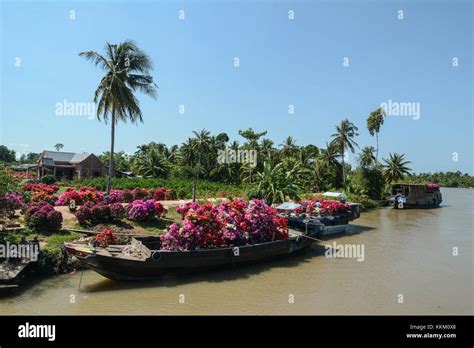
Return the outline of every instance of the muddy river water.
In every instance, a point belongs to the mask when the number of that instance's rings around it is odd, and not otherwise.
[[[266,314],[473,314],[473,229],[474,189],[442,189],[443,203],[439,209],[411,210],[398,211],[390,207],[376,209],[362,214],[361,218],[354,221],[350,234],[326,240],[324,244],[315,244],[305,254],[239,269],[169,278],[151,282],[125,283],[111,281],[91,271],[80,273],[46,278],[27,285],[14,296],[0,298],[0,314],[109,314]],[[325,257],[325,246],[350,245],[358,245],[363,257]]]

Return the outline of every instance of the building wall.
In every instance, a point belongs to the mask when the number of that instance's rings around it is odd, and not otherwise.
[[[106,175],[106,169],[97,157],[93,155],[91,155],[82,162],[76,165],[76,170],[81,173],[80,177],[82,178],[93,177],[102,177]]]

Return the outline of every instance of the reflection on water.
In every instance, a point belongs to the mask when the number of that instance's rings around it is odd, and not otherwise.
[[[14,296],[0,299],[0,313],[7,314],[378,314],[473,314],[473,262],[472,257],[473,205],[474,191],[465,189],[443,189],[443,205],[437,209],[409,210],[395,210],[389,207],[363,213],[351,228],[350,234],[327,240],[326,244],[364,244],[365,260],[359,263],[355,258],[326,258],[324,245],[315,245],[303,254],[266,263],[225,271],[166,278],[145,282],[117,282],[109,280],[91,271],[86,271],[73,275],[63,275],[37,281],[25,287]],[[403,294],[404,304],[397,303],[398,294]],[[459,248],[459,256],[453,256],[453,247]],[[294,304],[288,301],[290,294],[294,296]],[[183,294],[185,303],[178,302]]]

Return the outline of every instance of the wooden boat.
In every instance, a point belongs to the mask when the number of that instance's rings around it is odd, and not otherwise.
[[[329,216],[309,216],[305,214],[295,215],[293,213],[296,208],[300,207],[300,205],[294,203],[286,202],[276,207],[277,211],[279,211],[281,216],[285,217],[288,221],[289,226],[297,229],[302,230],[313,224],[322,224],[326,227],[321,232],[320,237],[331,236],[329,235],[345,233],[350,222],[360,217],[361,211],[361,204],[357,203],[348,203],[351,209],[346,213]],[[333,192],[326,192],[325,195],[333,197],[328,194]],[[344,198],[343,196],[336,196]],[[343,195],[342,193],[337,195]]]
[[[10,285],[14,285],[19,283],[24,272],[31,262],[31,260],[27,259],[20,259],[18,260],[6,260],[0,263],[0,285],[3,287],[7,287]]]
[[[396,184],[392,186],[392,195],[390,198],[391,203],[395,209],[416,208],[431,208],[438,207],[442,201],[442,196],[439,187],[431,187],[427,185],[417,184]]]
[[[133,237],[130,245],[113,245],[106,248],[97,248],[82,244],[66,243],[65,248],[69,255],[73,256],[82,264],[102,275],[113,280],[139,280],[154,279],[166,275],[172,275],[205,271],[222,268],[230,268],[242,265],[260,262],[274,258],[291,255],[308,248],[321,234],[324,228],[323,224],[312,224],[308,230],[303,232],[290,229],[289,238],[285,240],[280,240],[257,244],[233,247],[210,249],[200,249],[189,251],[176,251],[160,250],[160,237],[151,236]]]

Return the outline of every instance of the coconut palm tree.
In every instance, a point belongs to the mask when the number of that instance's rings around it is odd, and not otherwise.
[[[389,153],[390,159],[382,159],[385,163],[383,171],[383,174],[389,184],[398,180],[403,179],[404,175],[409,175],[409,171],[412,169],[406,166],[412,162],[406,161],[403,154],[393,153],[395,154]]]
[[[376,157],[374,156],[374,152],[375,150],[373,146],[367,146],[362,149],[361,155],[360,153],[359,158],[359,162],[360,166],[365,168],[373,166],[376,162]]]
[[[261,140],[261,151],[263,162],[267,161],[265,162],[273,163],[275,150],[273,147],[274,144],[272,140],[265,138]]]
[[[150,73],[152,70],[152,64],[150,59],[147,54],[138,48],[133,41],[128,40],[118,44],[114,44],[106,43],[104,56],[94,51],[89,51],[81,52],[79,55],[94,63],[104,71],[94,95],[94,102],[97,106],[97,117],[100,121],[102,119],[107,123],[110,116],[111,132],[111,141],[109,163],[109,169],[107,187],[107,197],[110,192],[113,173],[113,157],[115,141],[115,127],[119,120],[125,122],[129,119],[132,123],[143,122],[142,114],[138,100],[134,94],[138,91],[156,99],[156,86]]]
[[[379,108],[370,113],[370,114],[367,119],[367,128],[371,136],[376,136],[376,153],[375,158],[377,162],[378,159],[379,145],[379,141],[378,136],[380,129],[384,122],[384,117],[386,114],[383,108]]]
[[[193,134],[196,136],[192,140],[192,147],[193,151],[197,154],[199,167],[198,178],[199,180],[199,173],[203,172],[203,168],[205,159],[208,158],[209,154],[211,150],[211,136],[209,131],[203,129],[198,132],[193,130]]]
[[[285,157],[290,157],[294,156],[298,149],[298,147],[296,144],[296,138],[295,140],[292,136],[288,136],[280,146],[281,148],[282,146],[282,152]]]
[[[354,138],[359,135],[358,132],[358,128],[351,122],[347,119],[344,119],[336,128],[336,133],[332,134],[333,139],[331,143],[337,148],[341,157],[342,167],[342,175],[343,183],[345,183],[345,177],[344,154],[346,149],[350,150],[353,154],[355,152],[355,148],[359,145],[355,142]]]
[[[155,147],[152,147],[140,155],[136,159],[136,165],[137,171],[140,175],[147,176],[156,177],[154,178],[161,177],[165,178],[168,176],[169,168],[169,163],[164,155]]]
[[[64,145],[60,143],[56,143],[58,144],[54,145],[54,148],[57,149],[55,150],[59,152],[64,146]]]
[[[258,151],[259,149],[258,140],[263,136],[267,134],[267,131],[260,132],[256,132],[251,128],[250,128],[246,130],[240,130],[238,131],[239,135],[246,139],[248,141],[243,144],[242,148],[246,150],[253,150]],[[252,183],[252,179],[253,167],[249,166],[248,165],[249,171],[249,182]]]

